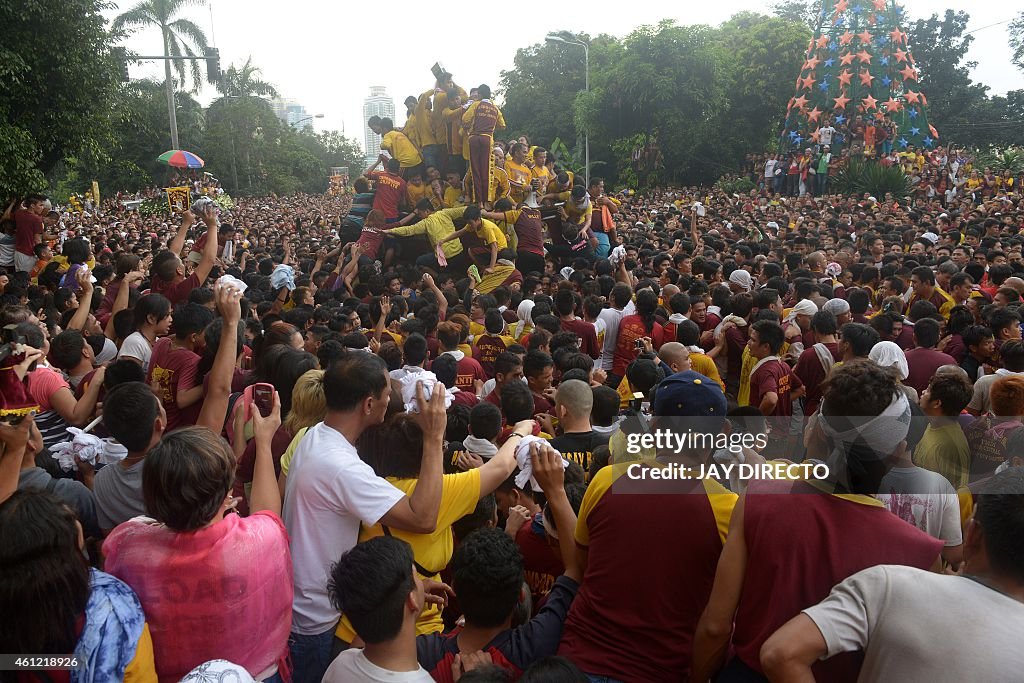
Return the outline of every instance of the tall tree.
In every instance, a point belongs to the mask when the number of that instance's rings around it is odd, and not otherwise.
[[[930,120],[942,136],[940,139],[947,144],[952,141],[969,144],[979,144],[981,140],[977,133],[975,124],[979,109],[985,106],[988,87],[972,81],[970,73],[977,63],[965,59],[974,37],[965,33],[970,17],[966,12],[947,10],[941,18],[937,13],[926,19],[920,19],[907,26],[908,42],[915,58],[920,80],[920,89],[928,98]]]
[[[819,21],[818,9],[821,2],[812,2],[808,0],[781,0],[771,5],[772,11],[777,17],[798,23],[802,23],[812,30],[817,28]]]
[[[164,56],[173,58],[164,60],[165,72],[165,84],[170,124],[172,149],[179,147],[174,98],[174,83],[172,79],[172,66],[182,84],[186,79],[186,70],[190,74],[193,92],[198,91],[201,84],[201,75],[198,59],[207,49],[207,39],[201,28],[189,19],[177,16],[185,6],[197,4],[197,0],[141,0],[137,5],[117,17],[112,24],[112,29],[115,33],[128,32],[142,28],[158,28],[161,33]]]
[[[1008,29],[1009,43],[1013,51],[1013,62],[1024,71],[1024,10],[1010,23]]]
[[[222,95],[237,97],[275,97],[279,94],[274,86],[268,82],[262,80],[260,67],[253,65],[251,56],[246,59],[245,63],[238,67],[233,64],[224,72],[223,77],[216,85],[217,89]]]
[[[112,40],[101,14],[102,4],[96,0],[0,0],[0,21],[5,36],[0,45],[0,77],[5,85],[0,90],[0,194],[6,195],[43,190],[47,184],[46,177],[65,156],[99,158],[112,130],[111,104],[118,87],[117,63],[111,54]]]

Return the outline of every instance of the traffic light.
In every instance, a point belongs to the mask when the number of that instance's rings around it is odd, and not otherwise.
[[[122,47],[116,47],[112,49],[112,54],[117,61],[120,79],[123,82],[130,82],[130,77],[128,72],[127,57],[127,50]]]
[[[205,52],[205,56],[207,64],[207,72],[208,82],[212,84],[218,83],[221,78],[221,72],[219,54],[219,48],[207,48]]]

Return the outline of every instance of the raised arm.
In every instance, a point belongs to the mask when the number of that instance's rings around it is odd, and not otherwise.
[[[437,286],[432,276],[428,273],[424,273],[422,280],[426,285],[434,294],[437,300],[438,310],[438,315],[440,320],[445,320],[448,306],[447,300],[442,291]]]
[[[262,417],[258,409],[254,406],[252,412],[256,450],[254,472],[250,497],[250,512],[268,511],[280,516],[282,504],[281,495],[275,474],[271,445],[274,436],[281,424],[281,410],[279,393],[275,390],[273,398],[273,410],[267,418]]]
[[[201,213],[201,217],[207,228],[207,240],[199,263],[194,271],[199,280],[200,284],[204,283],[216,262],[218,247],[218,222],[214,205],[210,204],[205,207]]]
[[[175,236],[168,244],[168,249],[176,255],[180,255],[184,245],[187,232],[195,222],[195,215],[190,211],[185,211],[182,215],[182,222]]]
[[[545,441],[531,443],[531,456],[533,476],[541,486],[557,529],[559,547],[565,568],[564,575],[578,583],[583,580],[583,568],[580,555],[576,551],[575,532],[577,521],[576,515],[573,511],[564,489],[564,466],[562,457]]]
[[[426,399],[421,382],[417,387],[417,401],[419,405],[419,420],[423,430],[423,453],[416,487],[412,495],[404,497],[384,515],[380,522],[389,527],[422,534],[431,533],[436,529],[442,490],[443,472],[443,439],[447,417],[445,410],[444,387],[439,381],[434,386],[430,401]]]
[[[124,276],[111,310],[111,314],[104,331],[104,335],[111,340],[116,340],[116,334],[114,326],[114,318],[117,313],[127,309],[130,297],[130,290],[142,282],[144,276],[142,271],[132,271]]]
[[[88,268],[83,266],[79,268],[75,275],[76,280],[80,286],[79,305],[75,313],[68,323],[67,329],[84,330],[90,314],[94,288],[91,273]]]
[[[210,429],[218,435],[223,431],[231,388],[231,382],[236,361],[237,330],[241,315],[240,303],[241,293],[233,287],[218,284],[215,291],[218,311],[224,319],[218,349],[209,376],[206,394],[202,409],[196,424]]]

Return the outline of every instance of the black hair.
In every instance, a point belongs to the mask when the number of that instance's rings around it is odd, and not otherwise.
[[[523,674],[519,679],[520,683],[587,683],[590,679],[570,660],[561,656],[548,656],[534,662]]]
[[[432,361],[430,368],[432,372],[436,375],[438,381],[442,383],[447,388],[451,388],[455,386],[457,378],[457,362],[454,356],[448,352],[440,355]]]
[[[1021,321],[1021,317],[1018,312],[1010,308],[1002,307],[992,311],[988,318],[989,325],[996,335],[1002,330],[1013,325],[1019,325]]]
[[[404,361],[406,365],[415,366],[419,366],[426,360],[428,353],[428,346],[427,341],[423,335],[415,333],[407,337],[402,348],[404,357]]]
[[[940,326],[938,322],[931,318],[925,318],[915,322],[913,329],[914,338],[918,347],[925,348],[932,348],[936,346],[940,338]]]
[[[0,507],[0,568],[0,613],[8,616],[0,620],[0,642],[8,651],[56,654],[74,652],[79,639],[77,626],[85,611],[91,590],[89,569],[78,545],[79,534],[75,513],[53,494],[33,489],[15,491]]]
[[[344,554],[331,568],[328,590],[332,605],[347,616],[363,641],[370,644],[382,643],[393,639],[400,633],[405,616],[405,607],[408,594],[414,590],[413,563],[414,556],[409,544],[392,536],[379,536],[358,544]]]
[[[772,355],[776,355],[780,351],[785,340],[785,332],[780,324],[772,320],[759,320],[752,325],[752,330],[758,333],[759,342],[763,344],[767,344]]]
[[[451,528],[456,540],[460,542],[476,529],[484,528],[487,524],[495,519],[497,507],[495,495],[491,493],[480,498],[473,512],[461,518],[453,523]]]
[[[940,400],[943,415],[950,417],[958,415],[968,405],[973,395],[973,391],[971,383],[964,373],[953,373],[949,372],[936,374],[932,377],[928,387],[930,400]]]
[[[973,325],[966,329],[962,335],[964,345],[970,350],[970,346],[977,346],[985,340],[993,338],[993,333],[990,328],[982,325]]]
[[[539,350],[529,350],[523,362],[523,367],[524,375],[529,377],[541,374],[546,368],[554,365],[552,358],[549,354]]]
[[[190,335],[203,331],[213,320],[215,316],[208,308],[196,303],[187,303],[175,310],[172,326],[172,331],[179,340],[185,339]]]
[[[496,377],[499,374],[506,375],[517,367],[521,367],[523,363],[522,357],[510,352],[506,351],[499,353],[494,362],[493,369]],[[438,362],[435,359],[434,363]]]
[[[975,522],[980,525],[989,562],[995,572],[1005,575],[1018,582],[1024,581],[1024,547],[1020,542],[1024,529],[1024,489],[1024,468],[1016,467],[997,474],[988,481],[978,495],[974,515]]]
[[[513,424],[522,420],[530,419],[534,416],[535,403],[533,395],[528,386],[524,382],[513,381],[505,384],[498,390],[502,408],[508,424]]]
[[[470,432],[474,437],[488,440],[492,440],[497,437],[501,430],[502,419],[501,412],[497,406],[488,401],[482,401],[472,408],[470,412]]]
[[[116,360],[106,367],[103,383],[104,388],[108,393],[115,387],[125,383],[133,382],[146,383],[146,373],[140,364],[132,360],[125,358]],[[146,385],[147,389],[150,387]]]
[[[501,333],[504,328],[505,323],[500,311],[495,308],[486,310],[484,324],[485,328],[488,334],[496,335]]]
[[[831,312],[826,310],[821,310],[814,314],[811,320],[811,329],[816,333],[822,335],[832,335],[836,334],[837,328],[837,323],[835,315]]]
[[[133,309],[133,320],[135,329],[137,330],[147,323],[149,316],[153,316],[157,321],[161,320],[171,314],[172,310],[171,302],[161,294],[151,293],[140,298]]]
[[[128,382],[119,384],[110,390],[104,397],[103,424],[109,434],[131,453],[144,452],[149,446],[152,437],[154,424],[159,414],[159,400],[148,385],[142,382]]]
[[[334,411],[348,411],[354,409],[367,398],[381,396],[389,384],[384,361],[375,355],[364,352],[360,353],[348,353],[340,358],[324,371],[324,393],[328,409]]]
[[[524,573],[522,557],[514,540],[501,529],[478,529],[464,539],[453,554],[450,565],[453,587],[457,595],[467,623],[475,627],[490,628],[502,625],[511,615],[519,599]]]
[[[86,344],[86,340],[81,331],[76,329],[66,329],[51,340],[49,354],[50,359],[57,368],[68,371],[75,367],[82,359],[82,352]]]
[[[841,331],[842,340],[848,345],[855,357],[866,358],[872,349],[880,340],[880,336],[878,332],[870,326],[859,323],[848,323],[842,326]],[[852,415],[856,413],[848,413]]]

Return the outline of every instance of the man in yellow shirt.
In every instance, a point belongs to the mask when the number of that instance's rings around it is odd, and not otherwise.
[[[467,226],[475,228],[481,223],[479,207],[470,206],[440,210],[414,223],[386,230],[385,235],[393,237],[408,237],[420,235],[426,236],[431,248],[431,252],[418,257],[415,262],[417,266],[429,267],[437,271],[444,269],[462,272],[469,266],[468,258],[459,239],[445,239],[457,232],[453,221],[460,218],[466,219]],[[444,263],[440,262],[437,252],[440,248]]]
[[[956,490],[967,485],[970,468],[970,449],[965,435],[956,418],[968,404],[973,396],[972,387],[965,373],[943,372],[934,376],[920,398],[920,407],[928,417],[929,424],[913,455],[914,465],[943,475]]]
[[[510,196],[515,206],[527,200],[531,190],[532,170],[527,164],[527,146],[517,142],[510,148],[510,157],[505,162],[505,170],[509,179],[511,191]]]
[[[494,165],[493,146],[493,135],[496,130],[504,129],[506,125],[501,111],[490,99],[491,94],[489,86],[483,84],[477,88],[480,99],[472,103],[463,115],[462,122],[468,129],[470,166],[473,178],[472,201],[482,208],[487,200],[487,189],[490,185],[491,169]]]
[[[554,177],[547,165],[547,152],[544,148],[538,147],[533,148],[533,166],[531,170],[535,188],[539,193],[543,194],[550,184]],[[571,183],[568,189],[571,189]]]
[[[381,118],[374,116],[368,120],[367,125],[375,132],[382,136],[380,148],[399,160],[401,167],[400,175],[406,179],[415,174],[422,174],[424,169],[422,156],[417,148],[405,134],[395,129],[391,118]]]
[[[417,143],[420,149],[425,165],[440,168],[445,147],[442,143],[443,138],[438,138],[435,131],[435,122],[433,116],[431,98],[440,95],[444,92],[437,89],[432,89],[423,93],[418,97],[415,110],[417,137]]]
[[[478,211],[476,220],[467,220],[466,226],[441,240],[441,245],[451,240],[458,240],[464,235],[470,235],[480,241],[483,246],[470,246],[470,257],[480,265],[487,263],[484,272],[489,273],[493,271],[497,263],[499,251],[508,247],[506,237],[500,228],[490,220],[480,217]],[[481,258],[489,253],[489,261]]]
[[[456,170],[449,170],[446,175],[446,185],[443,196],[443,208],[452,208],[461,206],[465,206],[463,191],[462,175]]]

